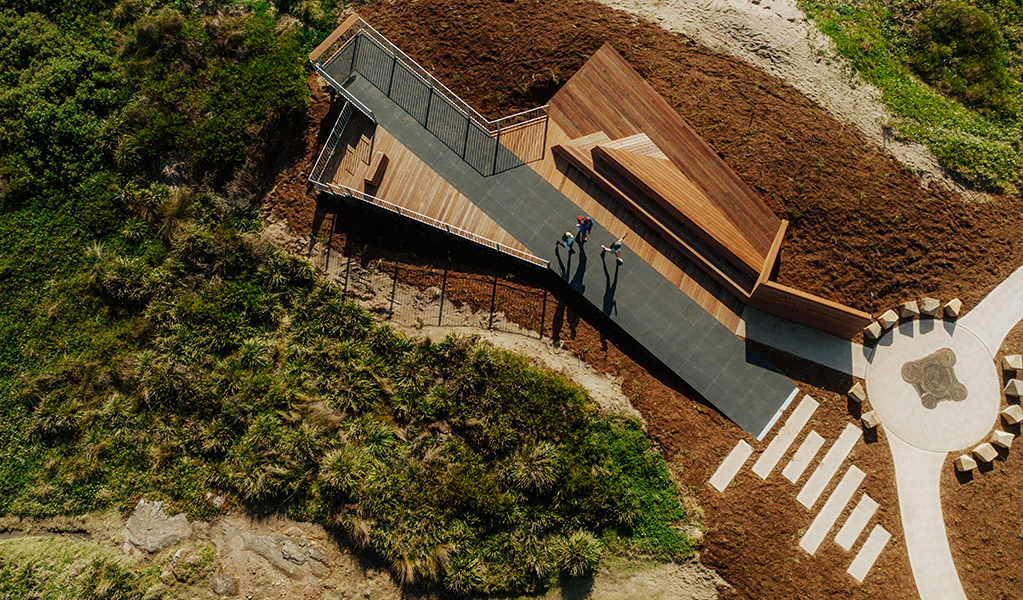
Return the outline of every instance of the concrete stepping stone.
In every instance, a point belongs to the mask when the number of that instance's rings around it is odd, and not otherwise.
[[[905,319],[909,319],[914,318],[920,315],[920,309],[916,300],[906,302],[901,305],[899,310],[900,318]]]
[[[876,321],[874,321],[864,329],[864,338],[869,341],[877,340],[881,336],[883,332],[883,327]]]
[[[847,397],[858,404],[861,404],[866,398],[866,393],[861,383],[857,382],[847,393]]]
[[[995,446],[1006,449],[1009,449],[1014,438],[1013,434],[996,429],[992,433],[990,442]]]
[[[937,299],[929,297],[925,297],[920,302],[920,311],[922,315],[932,317],[936,314],[941,307],[941,302]]]
[[[846,428],[825,455],[816,469],[807,481],[797,496],[797,501],[808,509],[812,507],[830,482],[857,442],[861,437],[862,431],[853,424],[847,424]]]
[[[839,531],[835,538],[835,542],[844,550],[849,551],[875,512],[879,504],[864,493],[848,518]]]
[[[1017,354],[1015,355],[1008,355],[1003,357],[1002,362],[1002,369],[1005,371],[1017,371],[1023,369],[1023,356]]]
[[[1010,405],[1009,407],[1001,411],[1001,414],[1008,424],[1013,425],[1020,423],[1023,419],[1023,407],[1016,405]]]
[[[797,450],[793,457],[783,470],[783,476],[792,483],[796,483],[802,475],[806,468],[816,455],[824,443],[824,438],[814,431],[811,431],[807,437]]]
[[[1014,378],[1009,380],[1004,389],[1004,393],[1009,396],[1019,397],[1023,396],[1023,382]]]
[[[974,448],[972,452],[975,458],[980,461],[990,463],[998,456],[998,454],[994,447],[989,443],[983,443]]]
[[[799,543],[800,547],[813,556],[833,526],[857,490],[865,476],[862,470],[855,466],[850,466],[830,496],[807,529]]]
[[[723,492],[750,456],[753,450],[751,446],[744,440],[739,440],[738,442],[719,467],[711,478],[710,483],[717,491]]]
[[[861,415],[861,423],[865,429],[873,429],[877,427],[880,423],[880,419],[876,412],[877,411],[870,411]]]
[[[796,437],[802,430],[819,405],[811,396],[805,395],[778,433],[759,458],[751,470],[762,479],[766,479],[770,473],[787,451]]]
[[[970,455],[964,454],[955,459],[954,464],[957,471],[962,472],[973,471],[978,467],[977,463]]]
[[[881,525],[876,525],[850,566],[847,572],[861,584],[878,557],[891,537],[891,534],[884,529]]]
[[[944,307],[944,316],[951,319],[956,319],[960,316],[962,308],[962,302],[957,298],[948,302]]]
[[[897,323],[899,319],[898,314],[893,310],[889,309],[879,317],[879,321],[882,326],[885,330],[889,329]]]

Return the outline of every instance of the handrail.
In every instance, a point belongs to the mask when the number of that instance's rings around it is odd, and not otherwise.
[[[338,43],[345,44],[356,35],[364,35],[372,40],[432,89],[451,103],[451,105],[490,134],[499,133],[505,130],[542,120],[549,117],[549,105],[545,105],[492,120],[486,118],[444,85],[420,65],[356,14],[353,14],[318,47],[316,51],[310,55],[310,61],[324,68],[339,55],[341,51],[333,52],[326,61],[320,62],[319,57],[327,51],[331,45]],[[503,124],[515,118],[523,121],[507,124]]]
[[[344,106],[327,141],[318,157],[309,177],[312,180],[317,180],[325,169],[333,155],[342,133],[347,126],[353,112],[353,106],[351,102],[346,101]]]
[[[532,264],[546,268],[549,266],[549,262],[530,253],[519,250],[436,219],[383,200],[377,197],[343,185],[310,179],[317,190],[342,196],[347,196],[373,204],[400,215],[496,250]]]

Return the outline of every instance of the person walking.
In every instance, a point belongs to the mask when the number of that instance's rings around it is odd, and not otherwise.
[[[616,261],[618,265],[624,264],[621,255],[621,251],[626,235],[618,239],[611,244],[610,248],[602,245],[602,256],[604,252],[610,252],[615,255]]]
[[[577,216],[577,222],[579,230],[578,238],[581,243],[586,241],[589,231],[592,229],[593,223],[592,219],[588,216]]]
[[[556,249],[559,246],[564,246],[568,250],[570,254],[574,252],[572,245],[574,241],[574,238],[571,232],[566,231],[562,236],[560,240],[556,245]]]

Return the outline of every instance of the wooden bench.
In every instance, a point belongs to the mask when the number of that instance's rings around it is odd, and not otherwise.
[[[380,185],[383,176],[389,160],[387,156],[382,151],[377,151],[374,155],[372,159],[365,179],[366,185],[375,187]]]

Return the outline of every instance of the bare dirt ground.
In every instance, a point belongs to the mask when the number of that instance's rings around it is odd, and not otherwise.
[[[635,14],[672,32],[681,33],[709,49],[740,59],[758,69],[784,81],[839,120],[854,126],[870,141],[886,150],[904,166],[917,174],[923,188],[934,182],[974,199],[983,199],[985,195],[970,191],[941,165],[925,146],[894,136],[891,129],[893,117],[880,101],[881,91],[859,78],[847,61],[836,53],[830,40],[805,19],[803,13],[792,0],[656,0],[598,0],[606,5]]]
[[[780,282],[875,313],[917,296],[960,297],[968,310],[1023,261],[1023,212],[1017,198],[998,197],[972,203],[940,186],[925,184],[855,126],[837,119],[785,81],[626,13],[586,0],[558,0],[546,3],[506,3],[495,0],[424,0],[406,3],[377,3],[357,7],[361,15],[483,113],[493,117],[542,104],[607,40],[699,131],[733,169],[791,224],[782,255]],[[796,488],[776,475],[765,483],[744,470],[724,496],[705,486],[709,476],[743,433],[655,360],[569,294],[555,292],[557,303],[544,326],[550,336],[598,371],[621,380],[621,390],[647,422],[649,434],[665,452],[682,481],[703,506],[707,528],[701,559],[735,587],[720,597],[759,599],[887,598],[909,600],[917,597],[904,547],[890,458],[883,432],[854,450],[854,463],[867,474],[863,490],[880,503],[877,519],[894,536],[866,581],[858,586],[844,573],[851,556],[828,543],[812,558],[796,545],[812,516],[795,501]],[[1023,552],[1016,525],[997,508],[1016,505],[1023,475],[1011,453],[992,470],[966,482],[943,481],[943,502],[953,550],[968,597],[1019,598],[1005,570],[1018,568]],[[308,125],[291,152],[293,158],[266,199],[267,216],[297,235],[319,235],[326,208],[304,179],[332,123],[330,99],[313,77],[314,98]],[[403,225],[385,215],[359,216],[346,212],[335,226],[334,247],[362,260],[401,259],[479,270],[471,255],[434,252],[445,242],[428,236],[383,237]],[[831,441],[859,415],[843,396],[852,379],[767,349],[757,348],[822,404],[810,426]],[[1014,331],[1005,349],[1023,351],[1023,333]]]

